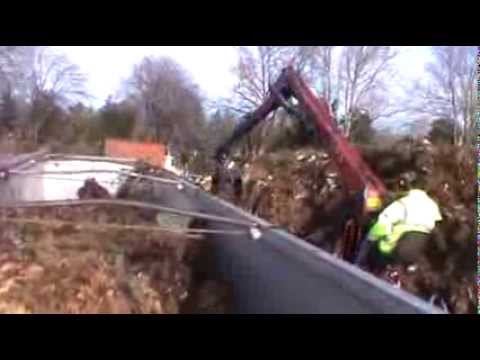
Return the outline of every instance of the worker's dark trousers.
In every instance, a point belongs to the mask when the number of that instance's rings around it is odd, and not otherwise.
[[[383,254],[379,251],[377,243],[369,242],[366,238],[358,253],[355,264],[362,266],[366,260],[372,268],[379,269],[383,268],[388,264],[394,263],[406,266],[417,263],[420,257],[424,254],[429,236],[428,234],[417,232],[407,232],[399,239],[396,248],[390,256]]]
[[[430,235],[425,233],[417,232],[406,232],[399,240],[397,246],[394,251],[393,255],[394,261],[403,265],[407,265],[417,263],[419,259],[425,252],[426,248]]]

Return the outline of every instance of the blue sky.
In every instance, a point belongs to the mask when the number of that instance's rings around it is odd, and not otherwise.
[[[102,47],[98,46],[68,46],[66,47],[52,47],[58,51],[64,53],[70,60],[78,65],[88,78],[87,89],[95,97],[91,104],[96,107],[101,106],[109,95],[115,95],[120,88],[122,81],[130,75],[134,66],[146,56],[152,55],[156,56],[165,55],[174,59],[187,70],[209,99],[228,97],[236,79],[231,71],[237,60],[237,52],[233,47],[221,46],[199,47],[171,46],[167,47],[119,46]],[[401,53],[395,62],[396,69],[400,76],[397,86],[391,90],[393,95],[402,96],[403,88],[415,79],[421,79],[424,75],[424,66],[431,56],[428,47],[401,47]]]

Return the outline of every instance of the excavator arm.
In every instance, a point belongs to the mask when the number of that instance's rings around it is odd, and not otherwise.
[[[228,139],[223,144],[219,146],[216,152],[216,156],[217,161],[222,161],[228,154],[232,145],[239,140],[245,135],[249,133],[253,128],[266,118],[269,114],[277,109],[282,105],[281,100],[276,94],[280,94],[287,99],[291,97],[291,93],[284,70],[278,80],[271,88],[270,94],[260,106],[255,110],[243,116],[243,117]],[[273,93],[271,89],[275,89]]]
[[[353,194],[364,192],[367,199],[371,197],[383,197],[386,192],[385,186],[371,170],[361,157],[359,153],[348,141],[338,127],[331,114],[329,104],[322,98],[318,99],[291,65],[282,71],[278,79],[270,88],[270,94],[259,108],[250,113],[246,114],[232,134],[218,149],[216,153],[216,159],[220,161],[225,158],[233,144],[249,132],[272,112],[280,107],[284,107],[288,112],[294,112],[287,103],[291,97],[297,99],[308,116],[307,119],[313,119],[315,127],[318,133],[341,173],[341,177],[348,191]]]
[[[329,105],[324,99],[316,97],[291,65],[283,70],[275,83],[271,86],[269,95],[260,107],[245,116],[229,138],[217,149],[216,158],[220,163],[225,159],[232,145],[249,132],[271,112],[281,107],[285,108],[288,112],[304,121],[313,121],[317,132],[339,171],[347,192],[347,201],[352,201],[342,213],[342,219],[337,219],[343,224],[343,234],[334,251],[340,257],[348,261],[353,261],[358,244],[362,237],[362,227],[368,219],[368,215],[379,210],[386,194],[386,189],[383,183],[372,171],[338,127],[331,113]],[[293,97],[300,103],[303,113],[299,112],[288,104],[288,100]]]

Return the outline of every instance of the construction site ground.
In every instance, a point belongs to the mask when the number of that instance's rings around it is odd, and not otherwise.
[[[475,160],[473,148],[448,145],[433,145],[424,141],[404,139],[389,147],[371,146],[360,146],[362,155],[375,173],[379,175],[389,190],[387,204],[400,196],[403,179],[415,176],[423,183],[423,187],[439,204],[443,218],[431,235],[430,240],[415,271],[403,273],[403,288],[408,291],[428,301],[434,301],[452,313],[474,313],[477,307],[475,280],[476,269],[474,224]],[[337,171],[327,152],[315,147],[305,147],[294,150],[282,150],[262,155],[241,164],[242,188],[229,187],[214,189],[219,195],[266,220],[280,226],[311,243],[332,253],[342,233],[345,218],[353,205],[345,194]]]

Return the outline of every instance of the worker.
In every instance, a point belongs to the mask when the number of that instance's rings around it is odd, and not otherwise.
[[[380,270],[393,263],[397,263],[407,266],[415,265],[424,251],[430,234],[437,222],[443,220],[439,208],[435,201],[429,197],[427,193],[417,187],[412,187],[405,195],[392,203],[382,211],[368,233],[366,238],[361,245],[355,260],[356,265],[363,266],[367,260],[372,269]]]

